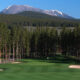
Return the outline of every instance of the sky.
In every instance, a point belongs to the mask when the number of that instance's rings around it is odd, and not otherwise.
[[[71,16],[76,18],[80,18],[80,0],[0,0],[0,11],[1,11],[9,6],[14,5],[27,5],[37,8],[44,9],[48,10],[46,9],[51,10],[58,10]]]

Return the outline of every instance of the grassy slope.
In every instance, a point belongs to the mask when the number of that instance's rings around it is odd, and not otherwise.
[[[55,63],[50,63],[44,62],[37,60],[24,60],[26,61],[20,64],[2,64],[1,63],[0,68],[6,68],[4,72],[0,72],[0,80],[80,80],[80,70],[74,69],[68,69],[68,67],[70,64]]]

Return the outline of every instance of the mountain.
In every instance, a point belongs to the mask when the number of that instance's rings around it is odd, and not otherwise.
[[[59,17],[53,16],[43,13],[30,11],[23,11],[25,12],[21,12],[14,15],[16,15],[25,16],[31,18],[44,18],[42,19],[46,18],[51,19],[55,18],[58,19],[56,18],[62,19]]]
[[[7,14],[14,14],[25,11],[31,11],[42,12],[42,10],[40,9],[34,8],[30,6],[24,5],[14,5],[10,6],[2,11],[2,13]]]
[[[68,15],[57,10],[43,10],[38,8],[30,7],[32,6],[22,5],[13,5],[11,6],[10,6],[2,11],[0,12],[3,14],[15,14],[20,13],[26,11],[31,11],[41,13],[47,14],[47,15],[60,17],[65,18],[72,19],[72,17]]]
[[[48,15],[61,17],[66,18],[72,18],[72,17],[60,11],[56,10],[44,10],[44,13],[48,14]]]

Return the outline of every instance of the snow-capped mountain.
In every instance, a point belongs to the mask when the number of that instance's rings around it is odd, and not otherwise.
[[[32,6],[22,5],[13,5],[11,6],[10,6],[2,11],[1,12],[1,13],[6,14],[15,14],[26,11],[31,11],[38,12],[46,14],[53,16],[56,16],[66,18],[73,18],[69,16],[68,15],[57,10],[43,10],[38,8],[30,7]]]
[[[60,11],[56,10],[44,10],[44,14],[45,13],[52,16],[57,16],[65,18],[72,18],[72,17]]]
[[[42,10],[40,9],[34,8],[30,6],[24,5],[14,5],[10,6],[2,11],[2,13],[7,14],[14,14],[26,11],[33,11],[40,12]]]

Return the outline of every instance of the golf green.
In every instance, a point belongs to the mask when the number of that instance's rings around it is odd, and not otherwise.
[[[21,63],[17,64],[10,64],[12,63],[6,64],[0,64],[0,69],[4,69],[4,71],[0,72],[0,80],[80,80],[80,69],[70,69],[67,67],[71,64],[69,63],[70,64],[56,63],[49,63],[45,61],[38,60],[26,59],[27,60],[23,60]]]

